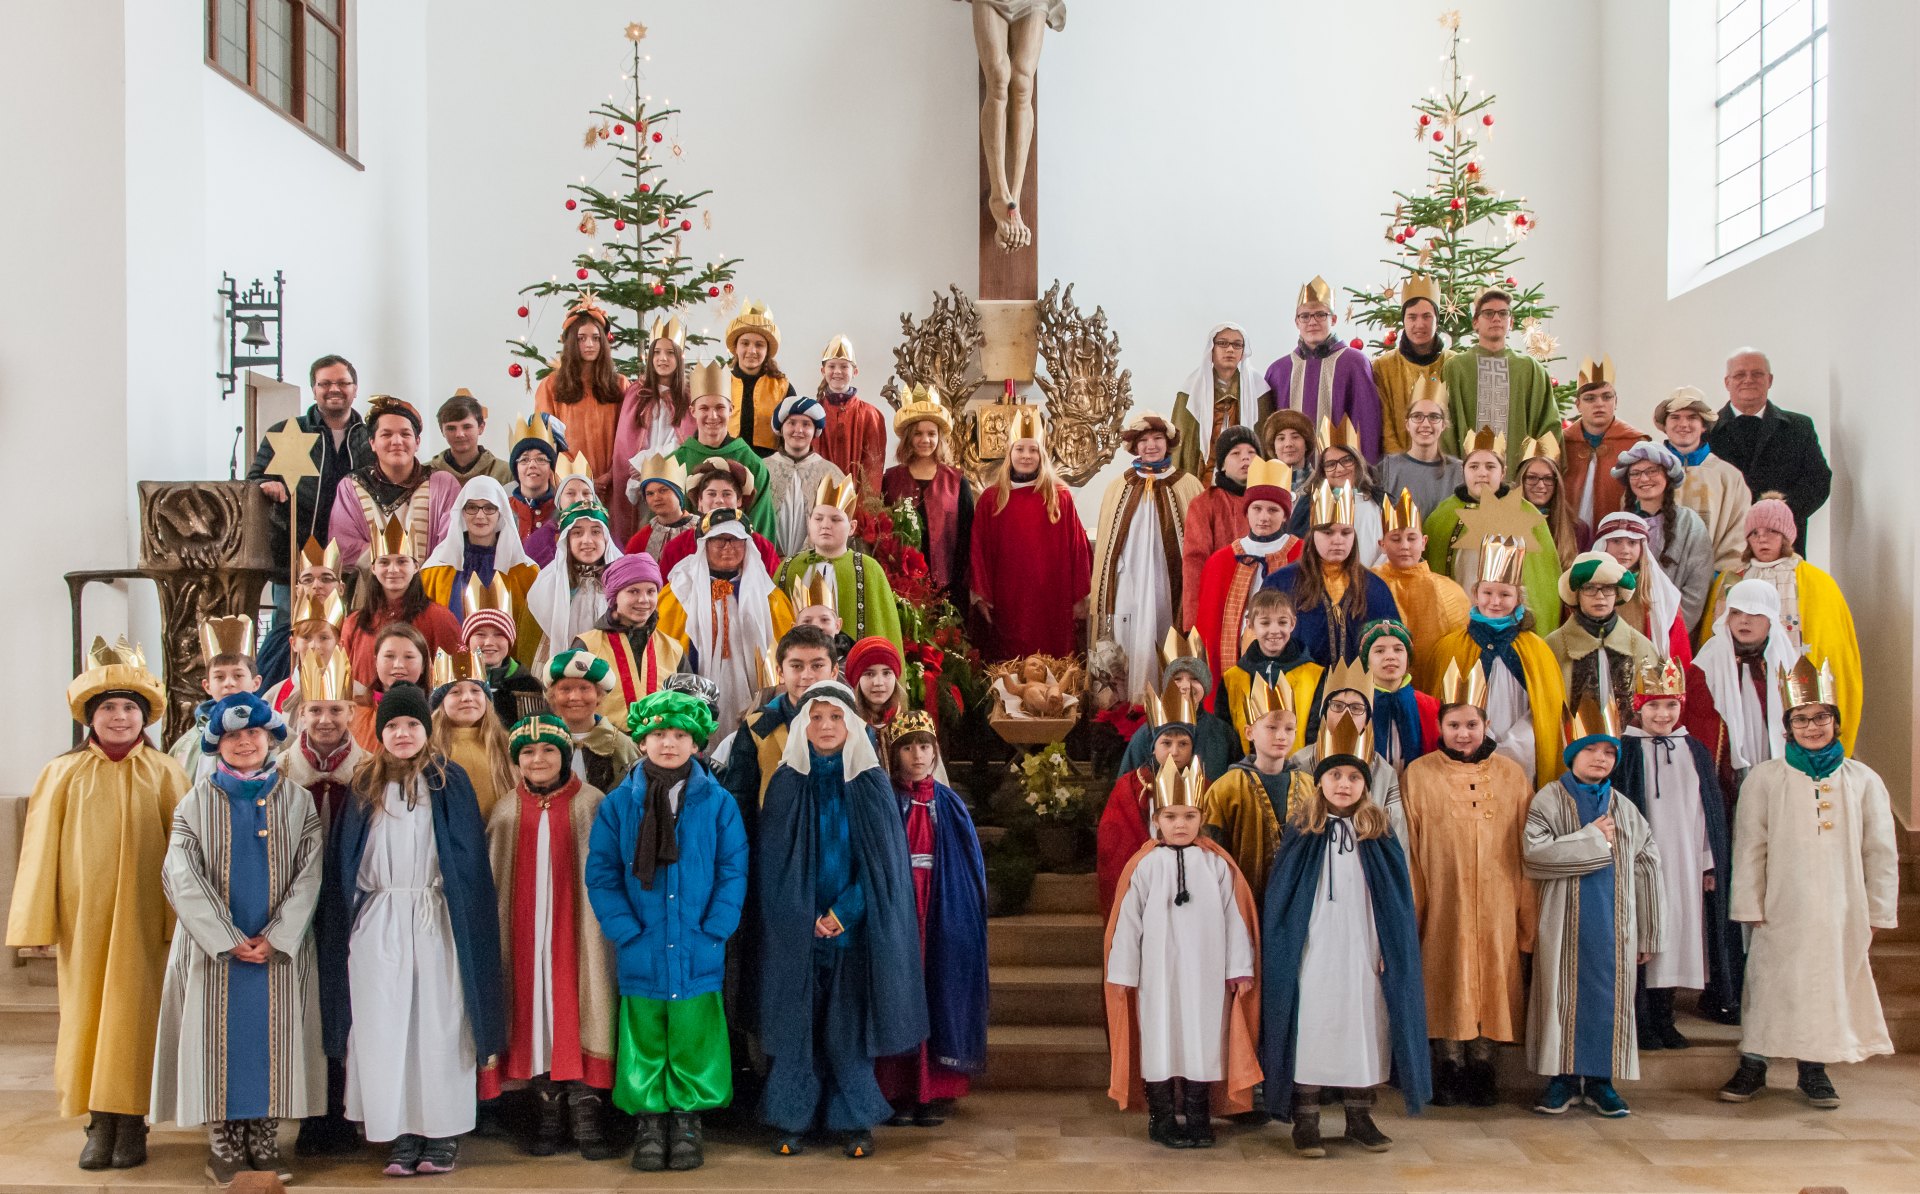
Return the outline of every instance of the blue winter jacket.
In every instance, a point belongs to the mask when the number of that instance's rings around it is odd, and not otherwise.
[[[676,825],[678,861],[658,867],[652,890],[644,889],[631,868],[647,804],[645,769],[637,767],[602,800],[591,832],[584,874],[589,899],[603,931],[618,950],[618,987],[622,996],[662,1000],[685,999],[721,990],[727,941],[737,929],[746,896],[749,845],[737,801],[702,764],[694,764],[682,794]]]

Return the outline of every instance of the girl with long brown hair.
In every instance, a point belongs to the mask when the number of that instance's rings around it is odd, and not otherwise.
[[[1310,532],[1304,536],[1300,558],[1266,578],[1263,587],[1286,593],[1293,601],[1297,620],[1293,635],[1313,661],[1327,666],[1352,660],[1360,653],[1360,628],[1377,619],[1401,620],[1391,589],[1359,560],[1355,527],[1355,496],[1349,487],[1322,483],[1307,504]]]
[[[535,410],[555,416],[565,423],[570,450],[587,454],[596,487],[603,501],[613,486],[615,459],[614,442],[627,381],[615,371],[609,319],[606,310],[590,299],[583,299],[571,308],[562,326],[560,364],[542,380],[535,396]]]
[[[953,463],[950,448],[951,420],[941,400],[920,395],[900,409],[893,420],[897,439],[896,464],[884,472],[880,489],[886,502],[913,501],[924,527],[923,554],[931,577],[958,609],[967,607],[967,575],[975,499],[971,483]]]
[[[498,800],[513,790],[507,731],[493,708],[491,689],[478,678],[466,677],[451,680],[453,658],[443,655],[436,658],[436,683],[429,696],[432,721],[429,743],[432,750],[461,766],[468,774],[483,819],[489,816]]]
[[[639,507],[641,461],[649,454],[672,455],[682,441],[695,437],[684,352],[684,330],[678,318],[653,327],[644,373],[625,387],[613,440],[612,472],[622,482],[608,495],[613,534],[617,543],[626,543],[648,518]]]

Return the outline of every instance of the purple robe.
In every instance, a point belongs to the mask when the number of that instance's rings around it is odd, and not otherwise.
[[[1373,380],[1371,364],[1363,352],[1343,344],[1326,358],[1303,352],[1300,347],[1271,363],[1264,376],[1271,393],[1273,409],[1298,409],[1316,426],[1323,415],[1337,425],[1343,417],[1350,417],[1359,435],[1364,456],[1370,464],[1379,461],[1381,453],[1381,402]],[[1322,369],[1332,368],[1329,410],[1320,409],[1319,399],[1322,385]],[[1292,401],[1292,378],[1294,369],[1304,369],[1298,405]]]

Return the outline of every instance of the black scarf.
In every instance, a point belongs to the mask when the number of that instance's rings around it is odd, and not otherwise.
[[[1214,475],[1214,486],[1238,498],[1245,494],[1246,487],[1244,483],[1232,480],[1224,471],[1216,468]]]
[[[1411,341],[1403,337],[1399,339],[1396,348],[1400,355],[1414,364],[1424,366],[1432,364],[1444,349],[1444,342],[1437,333],[1431,343],[1432,347],[1431,352],[1421,353],[1413,350]]]
[[[1618,622],[1618,613],[1609,614],[1605,619],[1594,619],[1582,611],[1576,610],[1575,617],[1581,628],[1598,640],[1603,640],[1614,629]]]
[[[1033,482],[1037,479],[1038,469],[1023,474],[1009,466],[1009,475],[1012,483],[1023,484]]]
[[[1440,751],[1448,758],[1456,762],[1465,763],[1478,763],[1484,761],[1494,753],[1496,745],[1491,736],[1486,736],[1475,750],[1469,753],[1459,753],[1448,747],[1442,742],[1439,746]]]
[[[673,769],[660,768],[644,758],[640,764],[646,783],[646,804],[631,871],[645,890],[651,890],[658,866],[674,864],[679,858],[676,829],[677,815],[669,798],[673,786],[689,780],[692,767],[692,759]]]

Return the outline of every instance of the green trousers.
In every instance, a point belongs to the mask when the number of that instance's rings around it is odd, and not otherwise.
[[[732,1079],[728,1038],[721,993],[716,992],[684,1000],[657,1000],[634,997],[621,997],[616,1065],[612,1096],[615,1106],[630,1114],[659,1114],[670,1111],[701,1111],[729,1105],[732,1097]]]

